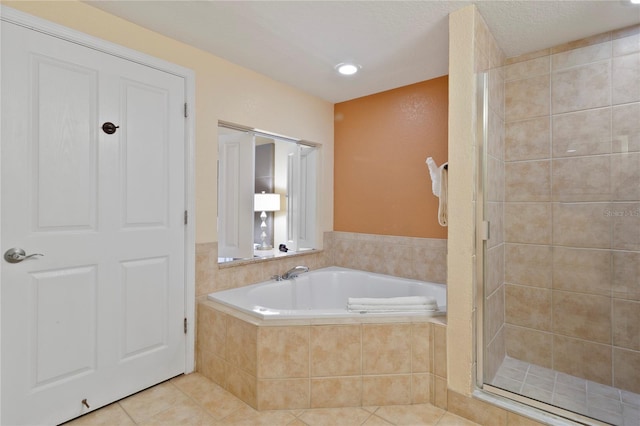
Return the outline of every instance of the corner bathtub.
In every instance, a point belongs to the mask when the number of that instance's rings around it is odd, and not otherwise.
[[[446,285],[384,275],[339,267],[328,267],[304,273],[293,279],[280,281],[271,280],[256,284],[209,294],[208,299],[236,309],[263,320],[275,319],[352,318],[367,316],[438,316],[446,314]],[[346,309],[349,297],[378,297],[429,296],[436,298],[439,310],[432,312],[399,312],[367,313],[351,312]]]

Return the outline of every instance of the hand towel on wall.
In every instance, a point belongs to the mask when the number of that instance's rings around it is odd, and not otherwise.
[[[426,161],[432,181],[432,193],[439,198],[438,215],[438,221],[441,226],[447,226],[448,222],[447,216],[448,200],[448,162],[443,163],[442,165],[438,167],[432,157],[428,157]]]

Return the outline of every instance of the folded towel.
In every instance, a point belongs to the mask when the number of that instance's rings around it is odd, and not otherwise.
[[[348,304],[373,305],[430,305],[436,303],[436,298],[429,296],[405,296],[403,297],[373,298],[348,298]]]
[[[437,304],[429,305],[370,305],[352,304],[347,305],[347,310],[354,311],[379,312],[389,312],[412,311],[438,311]]]

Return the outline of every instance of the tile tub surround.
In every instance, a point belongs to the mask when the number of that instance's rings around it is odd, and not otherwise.
[[[440,319],[435,320],[400,317],[391,319],[337,320],[329,322],[317,320],[261,321],[211,301],[203,301],[198,304],[198,325],[197,370],[254,408],[260,410],[380,406],[430,403],[443,409],[446,404],[446,324]]]
[[[245,261],[219,265],[217,261],[217,243],[200,243],[196,245],[196,297],[202,299],[212,292],[253,284],[264,281],[297,265],[306,265],[312,270],[330,266],[338,266],[436,283],[446,283],[447,240],[377,235],[342,232],[325,232],[324,237],[324,249],[289,257]]]

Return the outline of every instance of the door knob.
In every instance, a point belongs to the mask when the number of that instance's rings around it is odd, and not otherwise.
[[[119,127],[110,122],[105,122],[102,126],[102,130],[107,134],[112,134],[116,132],[116,128],[117,130]]]
[[[43,254],[35,253],[30,255],[26,255],[25,250],[18,248],[11,248],[5,252],[4,257],[5,260],[10,263],[19,263],[27,259],[37,256],[44,256]]]

